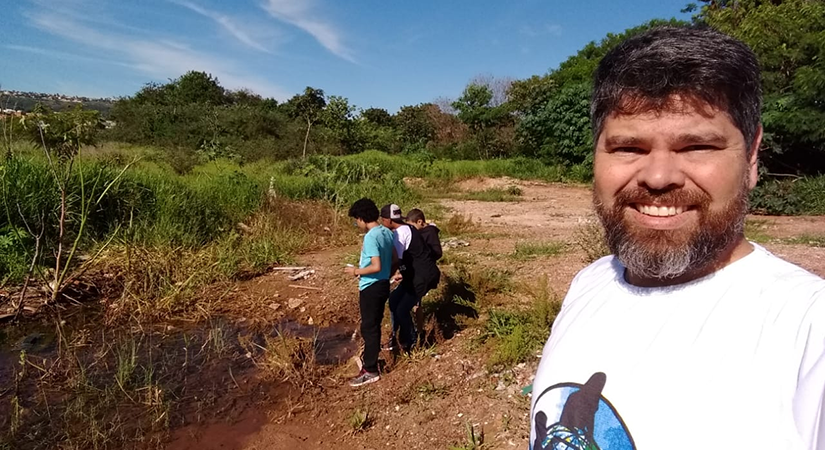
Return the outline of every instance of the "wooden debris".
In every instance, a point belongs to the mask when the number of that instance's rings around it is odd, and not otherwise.
[[[274,267],[269,270],[276,271],[299,271],[307,269],[307,267],[305,266],[294,266],[290,267]]]
[[[296,285],[289,285],[290,288],[304,289],[318,291],[322,291],[322,288],[308,286]]]

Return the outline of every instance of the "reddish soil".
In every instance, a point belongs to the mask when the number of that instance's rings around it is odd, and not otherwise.
[[[472,326],[428,350],[418,352],[411,358],[394,359],[388,352],[381,353],[386,365],[380,382],[356,390],[345,383],[357,370],[352,360],[325,368],[316,384],[302,389],[284,384],[264,396],[247,396],[246,410],[239,414],[174,430],[169,449],[281,449],[296,450],[332,447],[339,449],[415,448],[430,449],[465,444],[467,423],[484,432],[486,448],[527,448],[529,398],[521,393],[521,388],[530,384],[537,359],[505,373],[489,373],[485,368],[486,353],[475,341]],[[471,217],[481,225],[480,237],[469,238],[469,247],[447,250],[449,256],[467,258],[481,268],[493,267],[510,272],[517,288],[514,293],[497,301],[517,303],[526,300],[520,289],[531,287],[544,274],[556,295],[563,296],[575,273],[586,265],[583,251],[575,245],[577,231],[592,218],[589,191],[586,187],[528,182],[506,179],[486,179],[463,182],[460,187],[468,191],[516,185],[524,191],[521,202],[490,203],[447,199],[440,202],[452,212]],[[273,272],[240,285],[226,301],[225,314],[238,321],[271,328],[288,318],[304,325],[354,330],[358,321],[356,284],[342,273],[342,267],[353,259],[359,248],[355,245],[304,255],[298,261],[316,271],[308,279],[292,282],[284,272]],[[753,217],[767,237],[765,247],[819,275],[825,277],[825,248],[786,243],[788,238],[825,233],[825,217]],[[522,262],[509,257],[518,241],[568,243],[559,256],[544,256]],[[369,412],[365,429],[355,430],[349,423],[356,410]],[[247,389],[243,380],[239,389]]]

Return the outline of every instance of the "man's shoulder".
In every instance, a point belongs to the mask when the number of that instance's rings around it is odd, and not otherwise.
[[[393,235],[391,231],[385,227],[381,226],[377,226],[369,230],[365,236],[365,239],[370,238],[368,239],[383,240],[390,239],[391,241]]]
[[[614,284],[614,281],[623,276],[623,269],[620,262],[616,259],[614,255],[609,255],[598,259],[579,271],[575,276],[571,283],[566,297],[576,297],[581,290],[601,289]]]
[[[574,283],[589,280],[604,278],[615,278],[622,273],[621,265],[620,264],[614,255],[608,255],[598,259],[579,271],[574,279]]]
[[[802,287],[825,291],[825,279],[783,258],[772,253],[763,247],[754,243],[754,251],[752,267],[747,276],[753,281],[783,289],[789,288],[793,289]]]

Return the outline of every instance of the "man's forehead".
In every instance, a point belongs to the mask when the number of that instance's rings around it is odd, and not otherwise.
[[[707,105],[702,108],[696,108],[683,104],[679,107],[656,110],[649,110],[634,112],[614,112],[607,117],[603,125],[600,140],[609,145],[633,145],[652,135],[680,141],[725,141],[731,138],[731,134],[742,134],[727,112]]]

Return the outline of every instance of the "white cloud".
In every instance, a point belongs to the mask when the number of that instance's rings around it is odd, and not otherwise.
[[[215,12],[201,7],[191,2],[184,0],[171,0],[172,2],[213,20],[227,32],[240,42],[254,49],[267,53],[272,53],[267,48],[255,39],[238,25],[234,19],[226,15]]]
[[[563,26],[556,24],[546,24],[539,26],[535,27],[528,25],[521,26],[520,33],[530,37],[536,37],[548,35],[557,37],[562,35]]]
[[[30,53],[61,59],[76,61],[83,61],[92,62],[98,64],[102,64],[125,65],[121,62],[108,59],[96,58],[72,53],[59,51],[38,47],[8,44],[3,46],[11,50]]]
[[[339,33],[332,25],[317,19],[317,15],[314,11],[314,0],[267,0],[262,6],[273,17],[297,27],[312,35],[321,45],[335,55],[351,62],[355,62],[352,52],[345,46]]]
[[[114,33],[105,33],[98,31],[67,14],[53,10],[49,12],[31,13],[27,14],[33,25],[44,31],[78,43],[93,49],[98,53],[105,53],[107,57],[118,57],[124,61],[124,65],[157,78],[175,78],[191,70],[204,71],[217,77],[223,86],[232,89],[246,88],[262,95],[272,97],[280,101],[289,98],[289,94],[279,87],[260,77],[244,73],[233,60],[200,52],[181,42],[168,39],[153,39]]]

